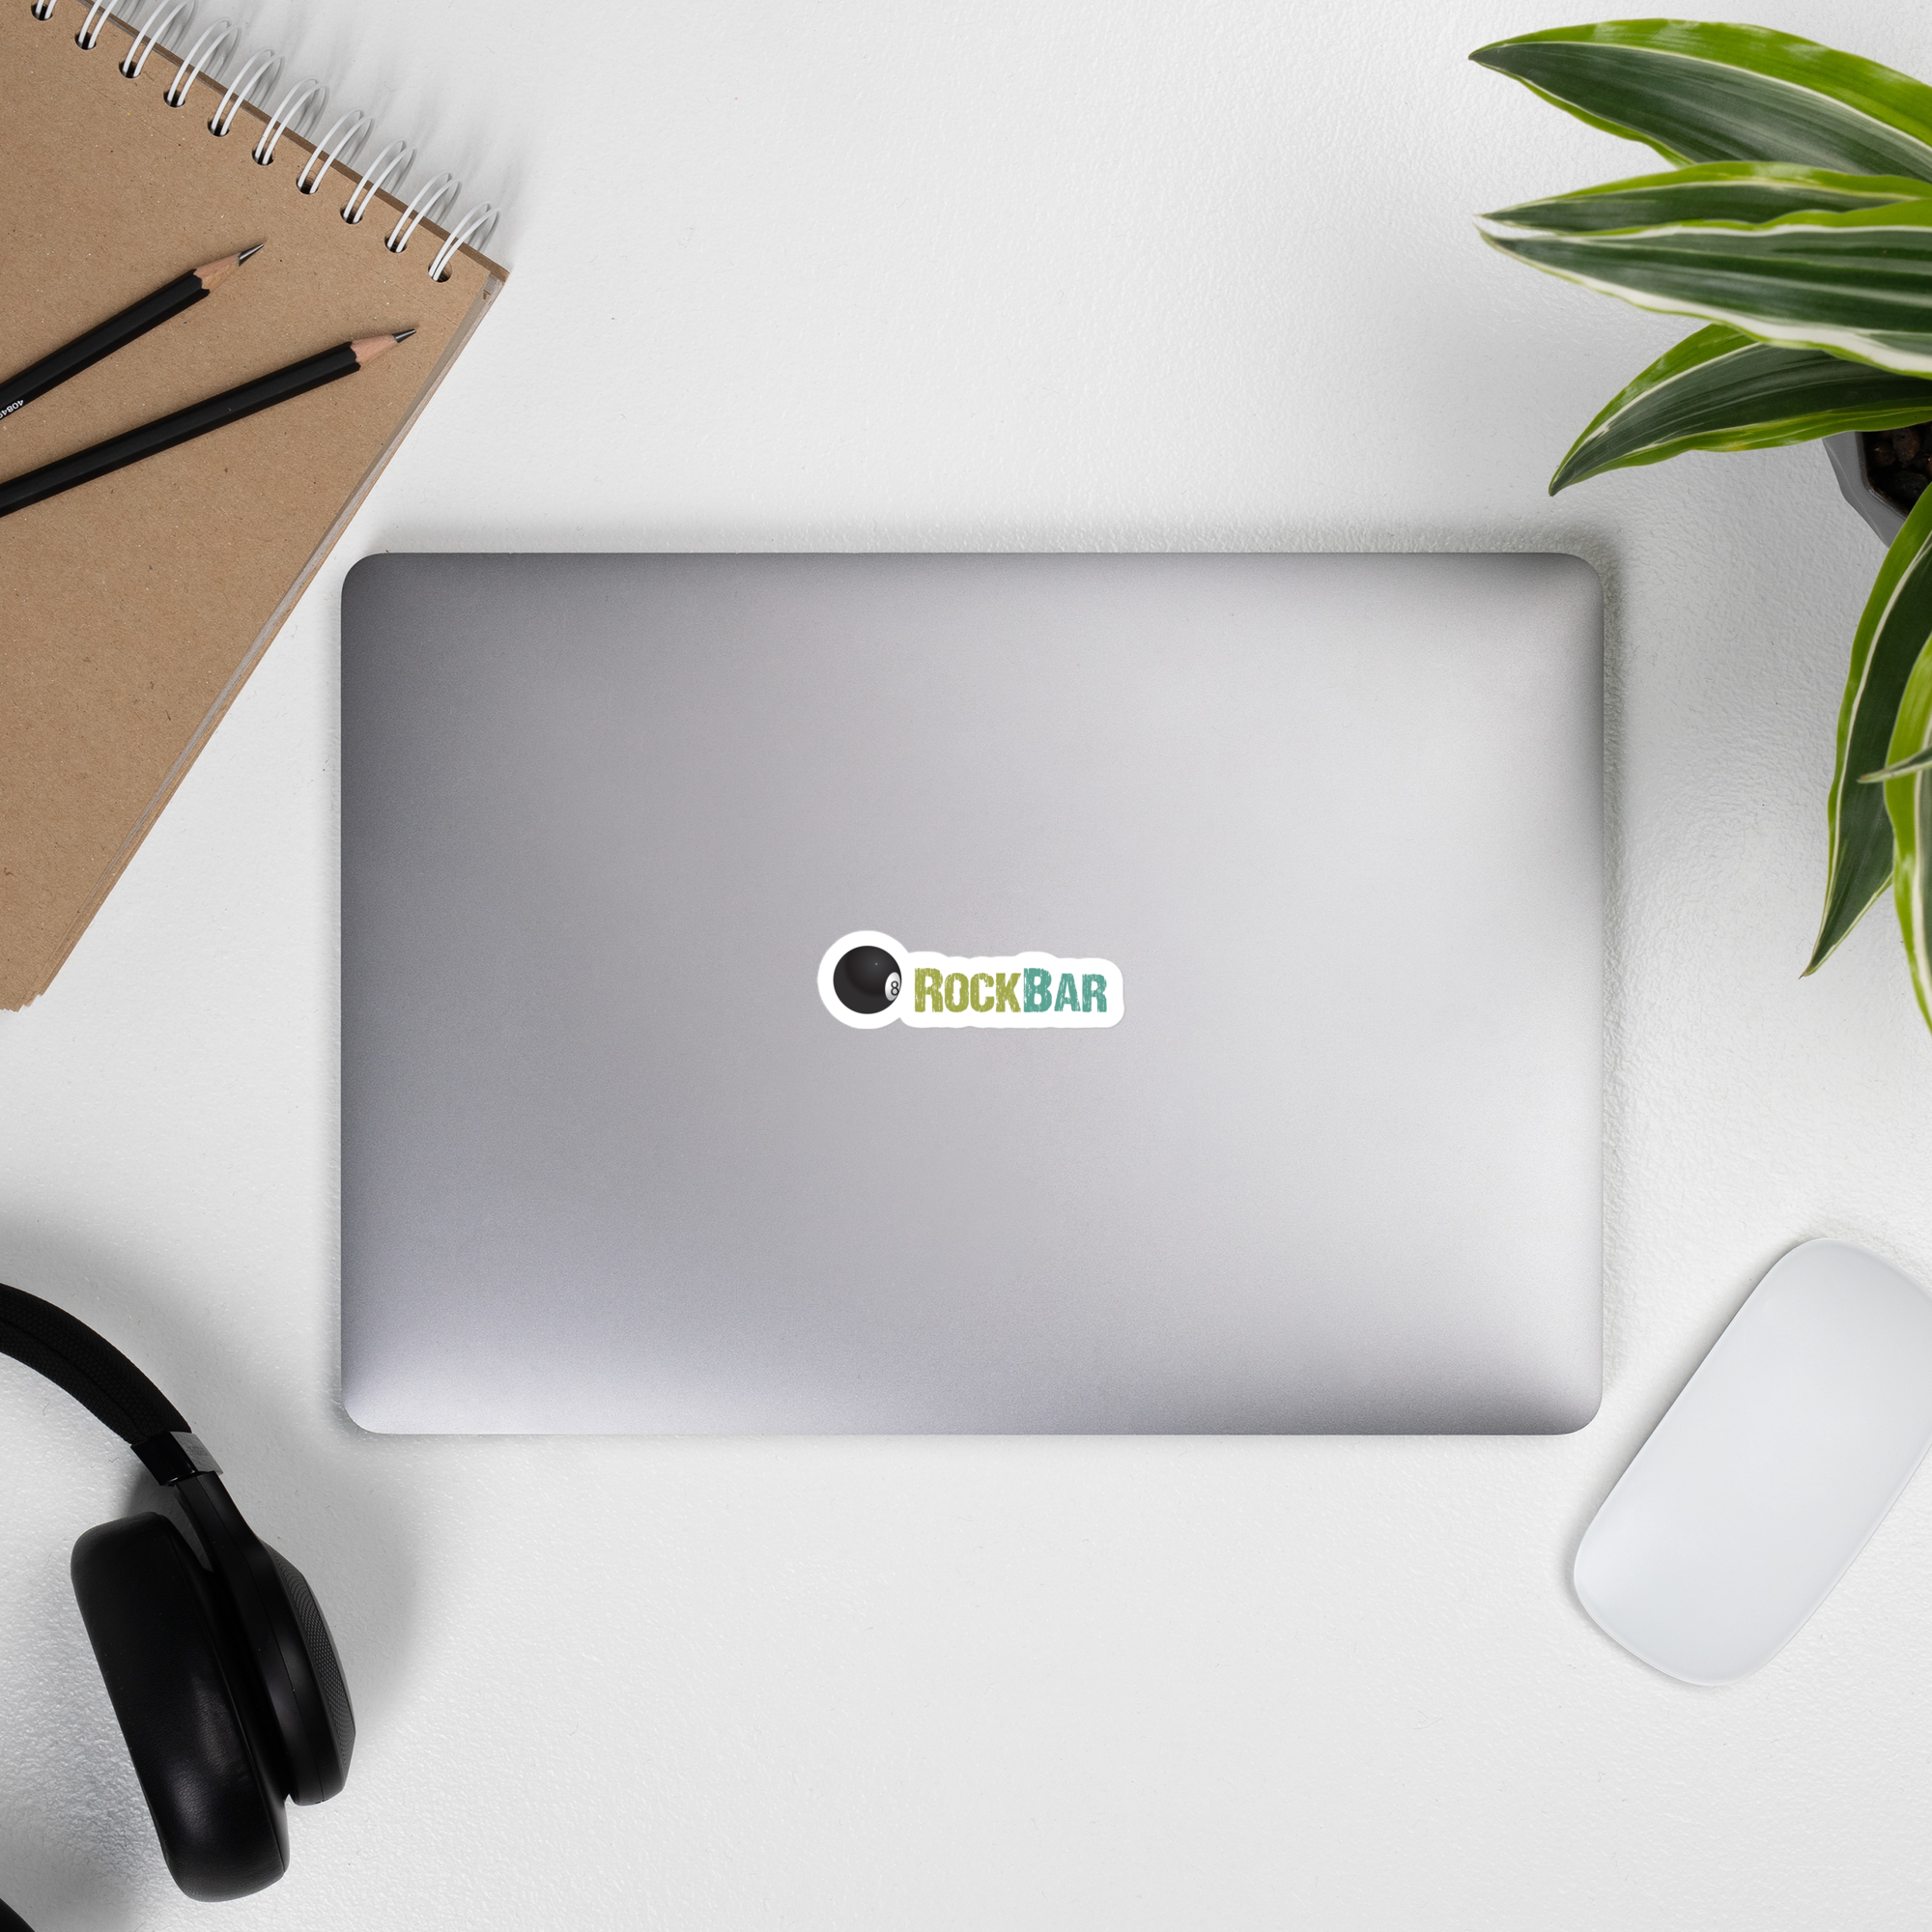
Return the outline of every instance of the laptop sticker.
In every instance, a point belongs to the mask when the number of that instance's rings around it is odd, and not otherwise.
[[[1064,957],[1040,952],[965,957],[907,949],[892,936],[870,930],[848,933],[828,948],[818,966],[817,985],[826,1009],[845,1026],[869,1030],[898,1022],[914,1028],[1104,1028],[1119,1024],[1124,1006],[1123,977],[1114,961],[1095,957]]]

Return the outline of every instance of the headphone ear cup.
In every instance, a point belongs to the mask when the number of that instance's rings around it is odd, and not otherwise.
[[[284,1875],[290,1858],[281,1786],[271,1778],[260,1728],[246,1704],[249,1666],[217,1605],[206,1573],[173,1522],[148,1513],[88,1530],[75,1545],[71,1568],[80,1611],[156,1829],[169,1870],[184,1893],[204,1901],[226,1900],[258,1890]]]
[[[322,1734],[309,1737],[306,1755],[311,1768],[311,1788],[305,1789],[299,1771],[292,1780],[291,1795],[298,1804],[320,1802],[338,1794],[345,1783],[355,1738],[355,1722],[347,1684],[327,1620],[307,1579],[279,1551],[264,1544],[295,1625],[322,1713]]]

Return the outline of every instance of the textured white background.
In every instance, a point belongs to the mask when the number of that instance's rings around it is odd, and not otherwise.
[[[331,0],[302,15],[264,5],[250,24],[512,209],[496,248],[517,270],[508,291],[47,996],[0,1025],[0,1277],[60,1299],[128,1346],[218,1447],[245,1508],[316,1581],[342,1642],[363,1730],[349,1791],[294,1822],[292,1876],[219,1917],[230,1927],[1920,1927],[1932,1902],[1932,1481],[1917,1484],[1812,1625],[1757,1679],[1714,1693],[1654,1675],[1595,1632],[1566,1579],[1579,1530],[1639,1440],[1770,1260],[1805,1236],[1852,1236],[1932,1282],[1932,1061],[1884,913],[1802,984],[1821,878],[1822,802],[1847,639],[1880,554],[1811,450],[1681,461],[1546,498],[1543,480],[1595,407],[1683,327],[1536,277],[1479,245],[1469,212],[1644,168],[1647,152],[1588,131],[1461,57],[1480,42],[1570,16],[1477,0],[977,0],[545,10],[499,0]],[[340,574],[372,549],[792,547],[1568,548],[1596,564],[1610,594],[1611,868],[1605,1405],[1566,1439],[908,1441],[410,1440],[360,1435],[336,1401],[336,680]],[[9,1503],[0,1520],[0,1887],[44,1932],[213,1922],[172,1891],[70,1598],[68,1545],[138,1491],[112,1441],[22,1372],[1,1365]],[[1932,23],[1915,10],[1764,1],[1767,22],[1932,72]]]

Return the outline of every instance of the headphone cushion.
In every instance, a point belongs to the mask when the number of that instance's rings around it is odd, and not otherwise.
[[[288,1603],[323,1707],[329,1749],[323,1760],[327,1767],[321,1780],[323,1798],[336,1795],[342,1788],[352,1757],[355,1736],[355,1718],[346,1680],[327,1622],[306,1577],[277,1550],[264,1544]]]
[[[75,1545],[71,1568],[79,1607],[172,1875],[185,1894],[208,1902],[244,1896],[272,1883],[286,1872],[289,1853],[281,1788],[270,1779],[260,1731],[250,1715],[247,1661],[215,1599],[209,1577],[178,1528],[159,1515],[146,1514],[92,1528]]]

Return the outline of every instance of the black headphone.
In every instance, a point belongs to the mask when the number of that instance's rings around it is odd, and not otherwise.
[[[89,1529],[74,1546],[71,1569],[79,1608],[173,1877],[188,1896],[213,1902],[246,1895],[280,1879],[290,1861],[284,1798],[305,1805],[330,1798],[343,1788],[355,1740],[353,1706],[330,1633],[307,1580],[247,1526],[221,1481],[219,1466],[164,1395],[121,1352],[79,1321],[34,1295],[0,1284],[0,1350],[63,1388],[128,1443],[158,1483],[175,1490],[200,1549],[168,1518],[149,1512]],[[22,1922],[0,1902],[0,1932],[14,1932]]]

